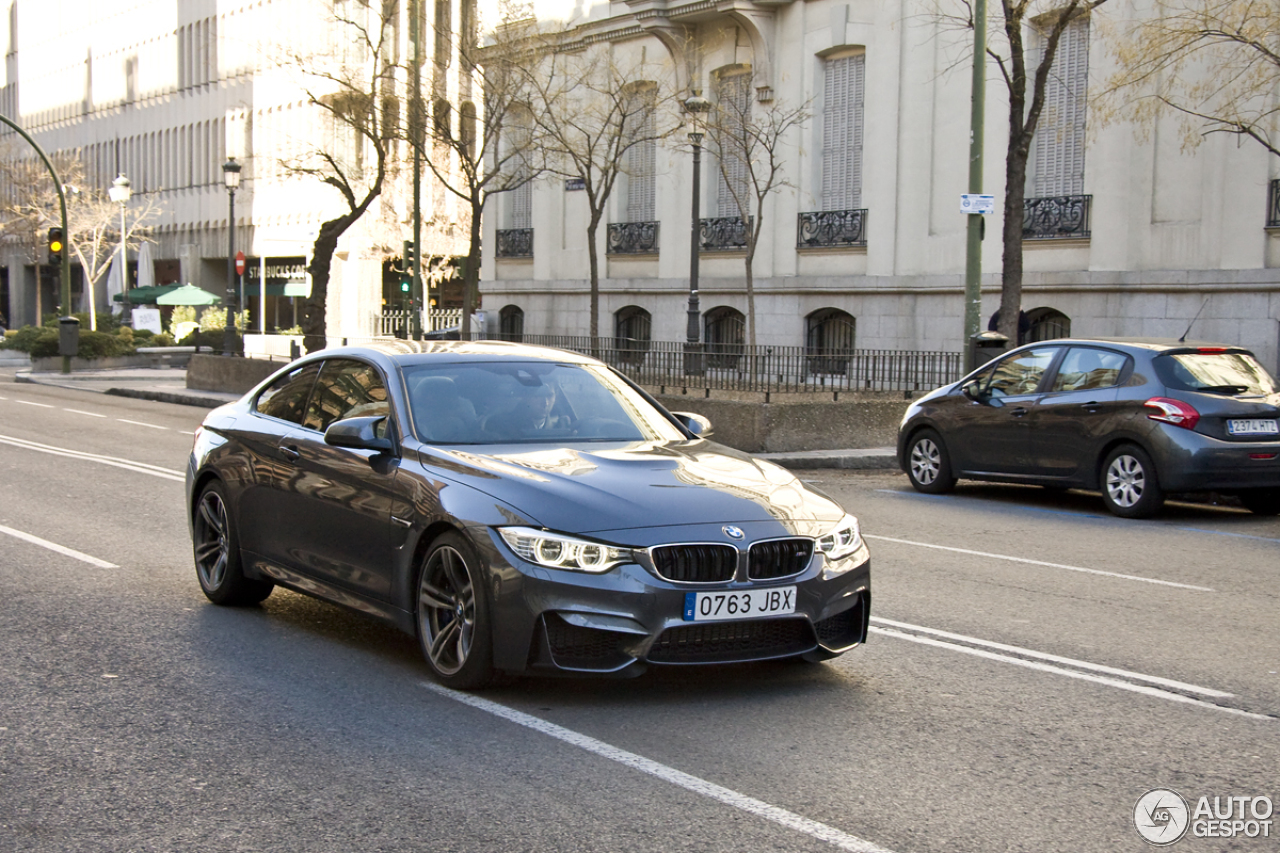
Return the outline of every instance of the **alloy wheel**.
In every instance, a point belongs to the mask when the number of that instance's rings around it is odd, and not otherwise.
[[[1146,487],[1146,471],[1141,462],[1132,455],[1123,454],[1115,457],[1108,468],[1106,475],[1106,488],[1111,499],[1117,506],[1124,508],[1132,508],[1141,501]]]
[[[911,453],[910,464],[913,478],[919,483],[926,486],[932,484],[937,478],[941,469],[941,454],[936,444],[928,438],[922,438],[913,445]]]
[[[228,538],[228,518],[225,504],[217,491],[207,490],[201,498],[195,524],[195,560],[200,579],[207,590],[218,590],[226,579],[230,553]]]
[[[457,674],[466,663],[475,639],[476,617],[476,592],[470,569],[462,554],[452,547],[446,546],[434,550],[423,570],[419,587],[419,620],[423,646],[434,668],[444,676]]]

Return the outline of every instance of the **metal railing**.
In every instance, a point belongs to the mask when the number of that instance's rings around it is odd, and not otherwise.
[[[802,346],[751,346],[732,344],[698,345],[692,349],[682,342],[524,334],[521,342],[575,351],[600,359],[645,386],[772,392],[871,391],[923,391],[954,381],[962,375],[962,353],[954,352],[876,350],[811,350]]]
[[[1268,211],[1267,220],[1267,227],[1280,227],[1280,179],[1272,179],[1269,183]]]
[[[655,221],[643,222],[609,223],[607,227],[607,255],[630,255],[659,254],[659,244],[660,223]]]
[[[408,310],[392,310],[372,315],[370,335],[374,337],[396,337],[407,335],[411,329],[412,312]],[[424,317],[424,327],[426,331],[461,325],[461,309],[431,309]]]
[[[522,228],[520,229],[505,229],[496,231],[496,258],[533,258],[533,240],[534,228]]]
[[[700,252],[720,252],[745,251],[747,243],[747,229],[753,222],[753,218],[744,223],[741,217],[700,218],[700,231],[699,236]]]
[[[865,230],[867,213],[866,209],[843,210],[798,213],[797,248],[846,247],[865,247],[867,243]]]
[[[1023,240],[1087,238],[1091,236],[1090,225],[1091,195],[1067,195],[1051,197],[1024,198]]]

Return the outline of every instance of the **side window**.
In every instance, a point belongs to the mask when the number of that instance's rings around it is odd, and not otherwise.
[[[322,432],[334,421],[352,417],[389,415],[390,411],[385,384],[376,368],[364,362],[346,359],[332,359],[325,362],[301,425]]]
[[[1057,391],[1089,390],[1113,387],[1118,384],[1120,376],[1127,362],[1127,356],[1109,351],[1083,347],[1074,347],[1068,351],[1061,364],[1051,390]]]
[[[1014,356],[1008,357],[998,362],[984,388],[996,397],[1020,395],[1034,392],[1039,385],[1044,374],[1059,350],[1057,347],[1044,347],[1025,351]]]
[[[318,362],[285,373],[263,391],[256,400],[255,409],[261,414],[300,424],[310,394],[320,367]]]

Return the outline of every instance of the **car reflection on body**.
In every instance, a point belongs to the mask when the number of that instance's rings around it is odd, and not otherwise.
[[[1142,518],[1156,514],[1168,493],[1211,491],[1237,495],[1245,507],[1263,516],[1280,513],[1280,394],[1275,381],[1250,351],[1239,347],[1161,339],[1064,339],[1025,344],[956,382],[931,392],[909,406],[898,433],[898,461],[916,489],[928,493],[948,492],[959,478],[1101,490],[1107,509],[1121,517]]]
[[[418,637],[433,674],[446,685],[473,689],[488,682],[495,671],[630,675],[656,664],[711,664],[783,658],[829,659],[865,641],[870,611],[870,560],[855,518],[784,469],[708,441],[709,423],[697,415],[670,414],[631,381],[594,359],[563,351],[498,342],[396,342],[319,352],[291,364],[238,401],[210,412],[197,434],[187,473],[188,508],[198,579],[208,599],[226,605],[257,603],[277,584],[385,619]]]

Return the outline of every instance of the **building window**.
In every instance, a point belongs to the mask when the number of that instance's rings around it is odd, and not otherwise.
[[[865,53],[828,58],[824,62],[824,86],[823,105],[821,210],[826,211],[848,211],[862,208],[861,186],[862,174],[865,73]]]
[[[720,162],[717,186],[717,209],[719,217],[741,217],[743,207],[749,211],[749,178],[747,158],[750,152],[744,144],[747,127],[750,117],[752,75],[749,70],[736,70],[720,73],[716,79],[717,102],[717,114]]]
[[[615,346],[618,351],[618,359],[624,363],[637,364],[642,362],[650,347],[651,331],[651,313],[639,306],[626,306],[615,313]]]
[[[1018,343],[1029,343],[1071,337],[1071,319],[1056,309],[1048,307],[1040,307],[1027,312],[1028,328],[1024,339]]]
[[[508,305],[501,309],[499,316],[500,324],[500,340],[519,342],[523,340],[524,311],[516,305]]]
[[[656,174],[656,140],[654,136],[654,112],[656,101],[656,88],[651,84],[639,84],[628,93],[627,99],[624,131],[631,140],[638,140],[629,147],[626,153],[627,195],[626,222],[651,222],[655,220]]]
[[[530,146],[532,119],[526,110],[513,111],[508,144],[515,152],[509,161],[514,181],[519,181],[520,185],[508,193],[507,217],[507,228],[512,229],[532,229],[532,184],[527,178],[531,169],[526,153]]]
[[[847,372],[849,359],[853,354],[856,338],[856,319],[842,309],[826,308],[814,312],[806,318],[806,353],[809,372],[813,374],[841,374]]]
[[[1052,67],[1046,82],[1044,105],[1034,137],[1034,179],[1032,197],[1042,197],[1079,195],[1084,191],[1086,102],[1088,71],[1090,27],[1088,18],[1082,17],[1070,23],[1062,33]]]
[[[463,148],[468,158],[474,161],[477,127],[477,117],[475,105],[470,101],[464,101],[460,109],[460,122],[459,131]]]
[[[704,337],[709,367],[730,369],[736,368],[744,350],[746,324],[744,315],[736,309],[728,306],[721,306],[712,309],[704,314]]]

